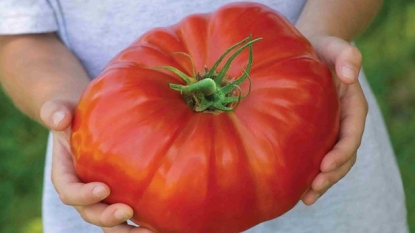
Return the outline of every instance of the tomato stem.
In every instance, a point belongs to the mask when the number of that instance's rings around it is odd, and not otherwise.
[[[239,104],[240,100],[250,94],[242,95],[242,91],[239,85],[247,79],[249,79],[249,73],[252,67],[253,57],[252,45],[262,38],[251,40],[251,35],[226,50],[214,64],[211,69],[206,69],[204,76],[199,73],[195,74],[194,69],[193,60],[188,54],[180,52],[174,54],[186,55],[191,60],[193,67],[192,78],[176,68],[169,66],[159,66],[154,68],[169,70],[182,78],[186,85],[173,84],[171,82],[168,86],[172,89],[180,92],[184,98],[186,103],[196,112],[205,112],[216,113],[230,111],[234,110]],[[242,75],[233,82],[229,82],[226,75],[234,59],[246,48],[250,49],[246,69],[240,68],[243,70]],[[218,72],[215,71],[220,64],[232,51],[234,51],[227,60],[222,69]]]
[[[170,88],[174,90],[180,91],[181,94],[191,94],[197,92],[199,92],[207,96],[209,96],[216,92],[217,86],[214,80],[210,78],[206,78],[194,83],[190,84],[186,86],[174,84],[169,84]]]

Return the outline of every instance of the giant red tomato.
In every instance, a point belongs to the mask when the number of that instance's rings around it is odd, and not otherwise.
[[[100,181],[106,183],[111,189],[111,195],[104,201],[108,203],[126,203],[134,209],[134,222],[160,233],[234,233],[243,231],[259,223],[279,216],[291,209],[309,187],[314,177],[318,174],[322,158],[334,145],[338,136],[339,120],[338,99],[330,71],[318,59],[309,42],[282,16],[266,6],[254,3],[234,3],[223,7],[212,13],[191,15],[173,26],[151,30],[139,38],[110,62],[100,76],[93,80],[84,93],[75,112],[71,140],[76,171],[84,182]],[[199,81],[210,83],[208,88],[197,87],[191,90],[186,86]],[[222,62],[216,62],[226,52]],[[241,85],[238,79],[246,79]],[[239,49],[239,53],[232,56]]]

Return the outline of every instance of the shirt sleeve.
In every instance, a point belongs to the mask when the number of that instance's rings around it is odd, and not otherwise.
[[[5,35],[10,35],[32,33],[41,33],[48,32],[57,31],[58,27],[54,12],[47,0],[0,0],[0,34]]]

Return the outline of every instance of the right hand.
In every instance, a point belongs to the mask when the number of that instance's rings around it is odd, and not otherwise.
[[[133,209],[127,205],[120,203],[109,205],[100,202],[110,194],[110,188],[103,183],[98,182],[84,183],[79,179],[74,168],[70,143],[71,125],[73,113],[76,103],[60,100],[50,100],[43,104],[41,110],[41,121],[52,131],[53,141],[52,164],[52,181],[57,192],[62,202],[67,205],[73,206],[79,213],[83,219],[87,222],[101,227],[105,233],[153,233],[149,229],[142,228],[129,225],[125,222],[133,216]]]
[[[368,110],[368,105],[365,96],[358,80],[358,75],[361,68],[362,57],[359,50],[343,39],[331,36],[317,34],[308,38],[313,45],[319,57],[332,71],[335,84],[337,88],[340,104],[340,123],[339,136],[338,140],[331,151],[327,153],[321,163],[320,172],[313,181],[310,189],[303,195],[302,200],[306,205],[310,205],[316,202],[317,198],[321,197],[330,188],[347,175],[355,163],[357,158],[357,151],[360,145],[365,127],[365,123]]]

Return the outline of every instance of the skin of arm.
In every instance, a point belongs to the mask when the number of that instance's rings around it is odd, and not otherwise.
[[[306,37],[311,38],[315,35],[324,35],[336,37],[349,41],[353,40],[362,33],[363,33],[375,17],[382,4],[382,0],[308,0],[296,24],[296,26]]]
[[[376,15],[382,3],[382,0],[308,0],[295,26],[301,33],[307,37],[316,50],[317,54],[320,58],[332,71],[338,91],[340,103],[341,113],[339,138],[337,143],[332,150],[324,157],[320,168],[321,172],[314,180],[310,189],[303,195],[302,200],[306,205],[311,205],[332,186],[345,176],[350,170],[355,163],[357,150],[360,145],[362,139],[368,107],[367,103],[358,79],[358,75],[361,67],[362,60],[362,56],[359,50],[354,46],[349,43],[364,32]]]
[[[21,111],[38,122],[44,124],[40,117],[40,110],[42,106],[46,101],[54,99],[59,99],[73,105],[76,104],[82,92],[89,82],[88,76],[78,60],[61,42],[55,34],[34,34],[10,36],[0,36],[0,79],[3,87],[14,103]]]

